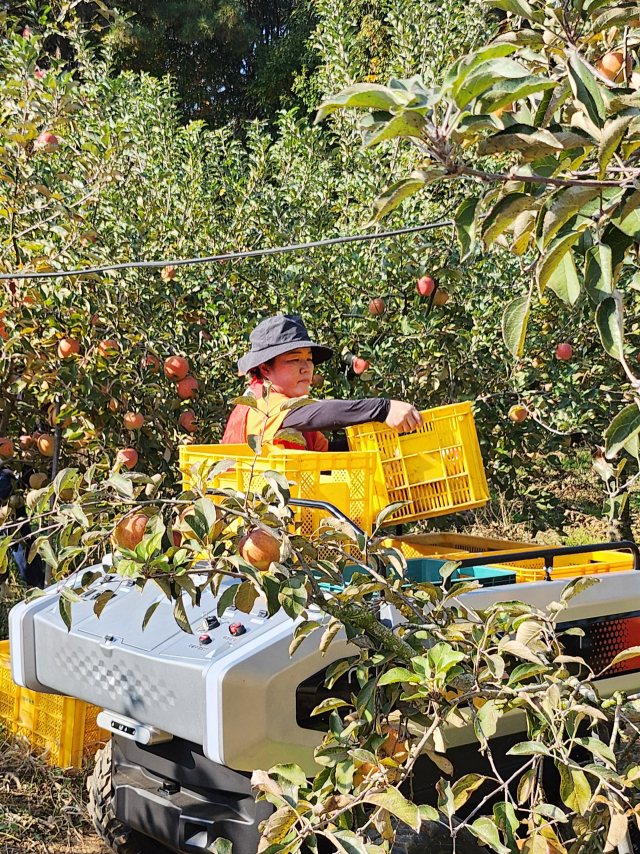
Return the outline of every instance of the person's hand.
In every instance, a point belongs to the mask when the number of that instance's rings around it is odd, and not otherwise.
[[[410,432],[423,426],[423,420],[421,414],[415,407],[408,403],[396,400],[391,400],[388,414],[385,423],[389,426],[397,430],[402,433],[406,432]]]

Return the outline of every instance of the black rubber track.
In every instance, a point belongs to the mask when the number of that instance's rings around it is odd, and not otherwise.
[[[87,779],[88,799],[88,810],[98,835],[115,854],[161,854],[169,851],[165,847],[146,836],[132,829],[118,820],[113,807],[112,772],[112,743],[110,740],[96,755],[93,774]]]

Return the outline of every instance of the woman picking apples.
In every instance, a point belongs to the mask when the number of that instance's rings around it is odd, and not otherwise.
[[[293,315],[278,315],[262,320],[250,335],[251,350],[238,361],[239,372],[250,377],[249,393],[256,397],[257,409],[240,404],[232,411],[222,441],[225,445],[245,443],[248,435],[261,434],[264,428],[263,441],[294,449],[306,448],[311,451],[346,450],[344,441],[329,443],[321,431],[331,431],[371,421],[383,422],[400,432],[409,432],[422,426],[423,422],[419,411],[409,403],[379,398],[356,400],[320,400],[295,409],[281,409],[281,405],[288,400],[308,395],[315,367],[331,358],[333,350],[312,342],[301,318]],[[275,438],[281,429],[293,430],[303,433],[306,445]],[[261,397],[264,379],[271,383],[268,403]]]

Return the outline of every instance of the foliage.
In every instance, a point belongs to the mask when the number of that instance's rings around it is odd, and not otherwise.
[[[476,610],[463,595],[478,588],[478,580],[451,580],[457,564],[443,565],[440,584],[416,583],[405,576],[406,563],[400,552],[386,547],[381,527],[392,508],[380,514],[372,537],[361,536],[348,525],[327,523],[309,540],[292,532],[288,485],[274,472],[261,491],[210,490],[212,471],[206,463],[192,470],[190,489],[174,498],[161,494],[159,479],[115,470],[102,478],[94,468],[83,476],[69,468],[41,491],[31,513],[42,525],[32,549],[39,549],[61,581],[60,614],[70,627],[75,603],[102,577],[103,569],[90,563],[113,542],[113,568],[140,589],[154,583],[173,604],[176,623],[190,633],[189,608],[209,585],[216,595],[224,578],[233,580],[217,601],[219,616],[230,606],[249,614],[258,595],[265,599],[270,617],[282,610],[292,619],[291,654],[313,634],[325,654],[343,629],[354,646],[353,656],[336,660],[327,670],[327,686],[335,689],[339,677],[353,674],[351,695],[325,700],[314,713],[329,715],[329,730],[315,755],[320,769],[312,781],[294,764],[254,772],[253,787],[277,809],[264,825],[260,851],[315,849],[321,836],[337,851],[390,851],[400,822],[417,831],[423,822],[439,824],[455,841],[467,831],[498,854],[514,851],[593,852],[619,844],[627,832],[627,819],[637,816],[639,771],[634,765],[617,768],[615,755],[620,723],[628,720],[625,695],[600,699],[595,674],[582,659],[565,653],[557,624],[571,600],[598,579],[574,578],[546,612],[517,599]],[[445,728],[471,728],[490,765],[491,774],[461,774],[446,756]],[[507,774],[491,743],[503,717],[514,709],[525,716],[527,731],[509,753],[522,758],[522,766]],[[279,558],[261,572],[238,553],[241,537],[255,530],[267,531],[279,544]],[[432,805],[414,803],[407,787],[419,758],[443,772]],[[122,523],[142,513],[146,522],[136,541],[123,544]],[[542,771],[555,764],[560,776],[560,803],[543,786]],[[115,592],[108,591],[95,598],[94,611],[99,615]],[[612,664],[638,654],[636,648],[618,655]],[[157,602],[148,609],[142,624],[152,621]],[[578,746],[587,754],[586,762],[575,755]]]
[[[486,45],[454,62],[438,86],[429,86],[418,76],[404,80],[392,78],[388,86],[357,83],[326,100],[318,111],[317,122],[344,106],[367,109],[360,122],[365,148],[392,139],[409,138],[419,158],[411,175],[393,183],[374,203],[373,222],[381,220],[412,195],[428,186],[459,178],[471,181],[475,192],[457,208],[456,231],[463,257],[497,243],[511,250],[530,284],[505,307],[502,326],[506,345],[516,359],[522,358],[535,291],[543,305],[549,299],[547,287],[568,306],[580,304],[593,315],[604,351],[621,365],[622,386],[632,401],[615,418],[605,435],[607,457],[611,458],[624,449],[637,459],[638,413],[640,381],[629,366],[630,348],[624,339],[623,296],[628,293],[632,303],[637,274],[636,249],[639,237],[636,153],[639,145],[640,100],[636,86],[640,79],[632,70],[634,50],[638,44],[634,6],[579,2],[558,8],[541,0],[531,4],[498,0],[491,4],[510,13],[501,33]]]

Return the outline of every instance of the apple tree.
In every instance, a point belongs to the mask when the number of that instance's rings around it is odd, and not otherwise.
[[[413,153],[412,171],[386,188],[374,203],[372,223],[380,222],[413,194],[436,191],[444,183],[461,183],[465,196],[455,212],[455,225],[462,260],[473,263],[474,253],[496,247],[515,256],[524,286],[513,294],[500,319],[505,346],[517,361],[526,353],[528,323],[535,303],[546,305],[559,299],[575,317],[588,311],[610,363],[602,392],[623,395],[604,433],[604,452],[596,466],[607,485],[612,516],[624,512],[628,486],[637,478],[623,475],[624,461],[612,463],[622,452],[637,460],[640,429],[640,382],[632,363],[633,352],[625,339],[625,301],[632,323],[637,314],[640,171],[636,156],[640,143],[640,74],[635,70],[640,34],[636,5],[578,1],[557,6],[538,0],[497,0],[489,4],[505,13],[499,33],[489,43],[455,61],[437,86],[425,84],[421,78],[391,79],[388,86],[359,82],[326,99],[317,112],[316,122],[343,108],[365,109],[359,122],[365,147],[406,139]],[[559,361],[571,358],[572,327],[556,352]]]

